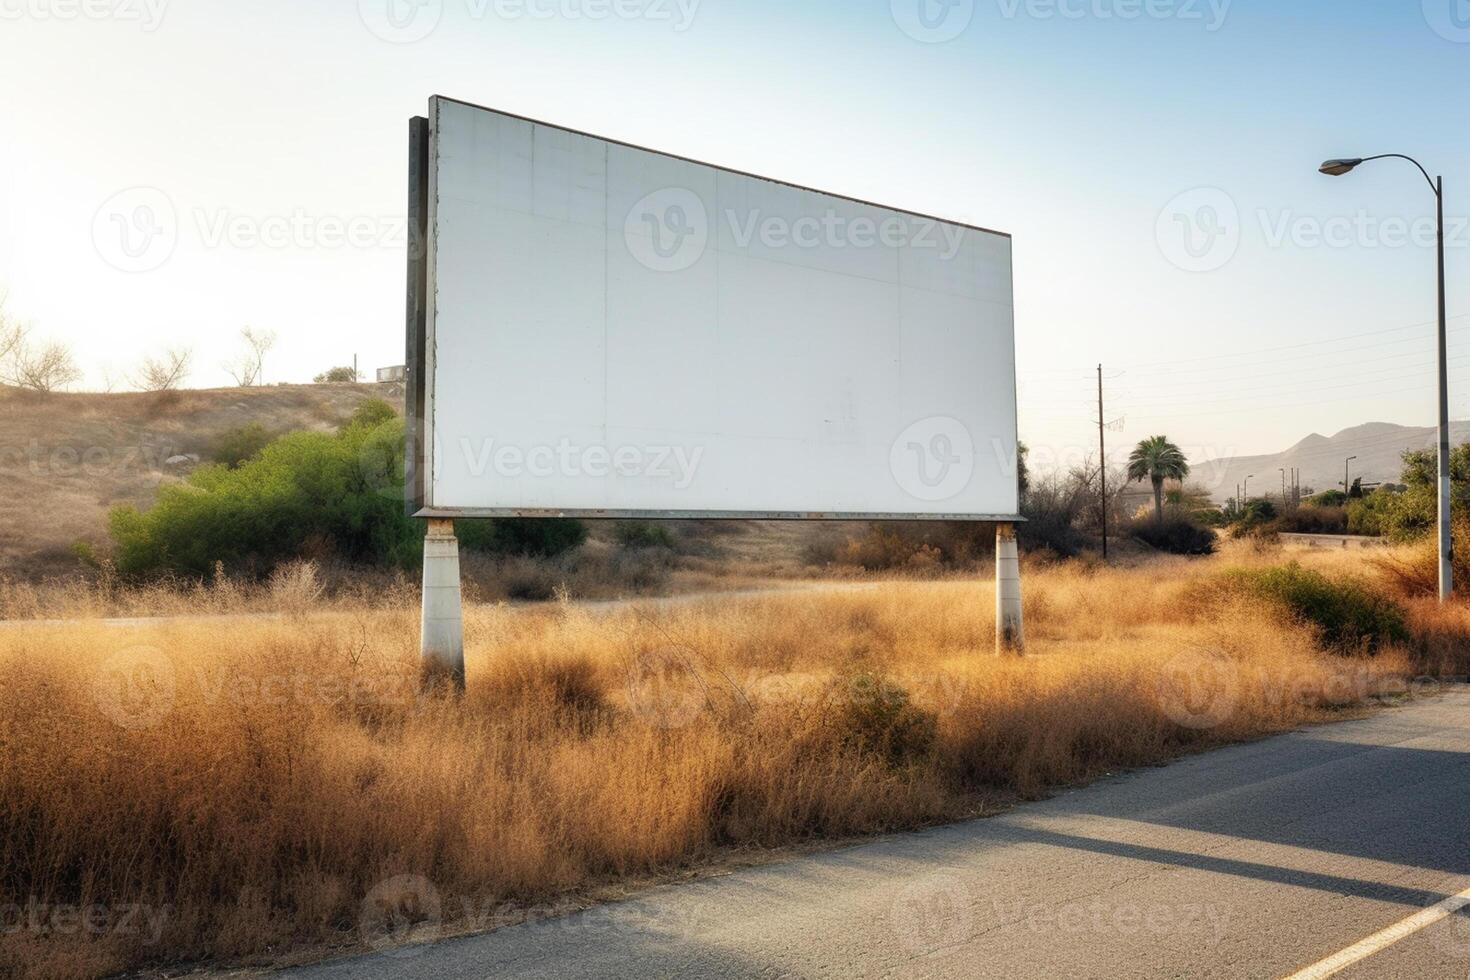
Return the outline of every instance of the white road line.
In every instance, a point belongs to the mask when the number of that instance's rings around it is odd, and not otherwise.
[[[1470,903],[1470,888],[1467,889],[1376,933],[1341,951],[1283,979],[1286,980],[1317,980],[1331,976],[1403,939],[1456,913]]]

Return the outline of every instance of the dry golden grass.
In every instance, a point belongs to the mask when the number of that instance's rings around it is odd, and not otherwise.
[[[1074,563],[1032,569],[1025,583],[1026,657],[994,654],[990,584],[940,580],[654,607],[471,607],[465,616],[469,691],[459,704],[416,696],[417,612],[401,598],[316,609],[308,582],[282,583],[285,614],[125,626],[17,624],[0,629],[0,906],[6,906],[0,973],[85,977],[145,964],[204,958],[275,962],[295,949],[375,943],[378,927],[421,914],[435,931],[485,927],[507,909],[563,901],[615,883],[683,873],[739,853],[953,820],[1114,770],[1341,715],[1392,691],[1421,669],[1463,671],[1470,612],[1415,602],[1410,611],[1429,653],[1389,650],[1372,659],[1332,657],[1316,649],[1311,631],[1204,584],[1223,566],[1280,559],[1241,549],[1224,559],[1103,570]]]

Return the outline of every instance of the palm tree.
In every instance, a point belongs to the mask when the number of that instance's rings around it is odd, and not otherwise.
[[[1189,474],[1189,466],[1183,452],[1165,436],[1161,435],[1141,440],[1129,456],[1127,475],[1130,481],[1150,480],[1153,487],[1157,522],[1163,522],[1163,486],[1165,481],[1171,479],[1182,481]]]

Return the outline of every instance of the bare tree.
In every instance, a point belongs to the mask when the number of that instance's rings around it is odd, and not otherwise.
[[[23,344],[28,329],[17,319],[5,312],[6,295],[0,292],[0,364],[4,364],[12,359],[15,353]]]
[[[51,341],[33,346],[23,337],[10,353],[4,372],[4,382],[20,387],[40,392],[51,392],[74,383],[83,376],[75,361],[69,348],[63,343]]]
[[[276,336],[273,331],[260,330],[247,326],[241,329],[241,336],[245,345],[240,354],[223,366],[240,387],[254,386],[263,383],[263,365],[264,357],[275,344]]]
[[[192,350],[185,347],[167,349],[160,358],[147,357],[132,380],[135,386],[144,391],[154,392],[174,390],[180,387],[189,373],[192,357]]]

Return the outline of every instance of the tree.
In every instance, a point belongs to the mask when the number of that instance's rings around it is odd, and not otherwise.
[[[51,392],[71,384],[82,378],[82,372],[76,364],[69,348],[63,343],[51,341],[35,345],[30,344],[24,336],[10,350],[3,378],[6,383],[38,392]]]
[[[170,348],[159,358],[147,357],[132,380],[135,386],[143,391],[154,392],[173,390],[179,388],[188,375],[192,358],[192,350],[188,348]]]
[[[1165,436],[1159,435],[1141,440],[1129,456],[1127,474],[1130,481],[1151,480],[1155,501],[1155,517],[1157,522],[1163,523],[1163,488],[1165,481],[1171,479],[1181,481],[1191,472],[1184,453]]]
[[[240,387],[254,386],[263,382],[263,362],[266,355],[276,342],[276,334],[272,331],[260,330],[247,326],[240,331],[245,347],[235,359],[226,363],[224,367]]]
[[[317,384],[353,383],[361,379],[359,373],[352,366],[339,366],[330,368],[314,377],[313,381]]]
[[[5,312],[6,295],[0,292],[0,363],[8,362],[23,344],[27,331],[26,326],[16,319]]]

